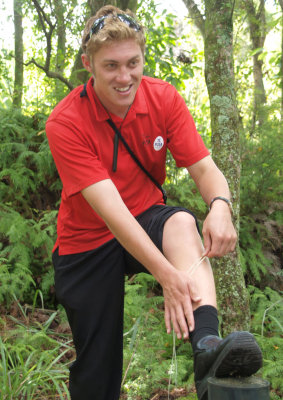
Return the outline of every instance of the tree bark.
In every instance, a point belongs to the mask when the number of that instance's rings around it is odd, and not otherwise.
[[[59,72],[63,74],[66,54],[66,27],[64,15],[64,10],[63,5],[61,0],[54,0],[54,6],[56,18],[56,23],[57,43],[56,64],[55,68],[57,72]]]
[[[135,13],[137,9],[137,0],[117,0],[117,7],[121,8],[122,10],[126,10],[128,9]]]
[[[194,21],[204,36],[205,58],[205,76],[210,102],[212,154],[216,163],[227,178],[230,189],[234,212],[234,223],[239,234],[240,186],[240,122],[236,99],[234,76],[233,55],[233,22],[234,0],[204,0],[205,6],[205,17],[203,18],[194,0],[183,0],[186,5],[191,16],[198,16]],[[250,320],[249,299],[240,262],[239,246],[233,254],[218,259],[212,260],[217,292],[219,315],[222,322],[221,329],[223,336],[234,330],[249,329]]]
[[[204,0],[205,6],[205,19],[201,14],[194,0],[183,0],[186,5],[191,16],[195,16],[194,22],[204,36],[205,58],[205,77],[210,101],[212,154],[216,163],[227,178],[231,193],[234,211],[234,222],[238,233],[239,231],[240,187],[240,122],[236,99],[234,76],[233,55],[233,22],[234,0]],[[240,262],[239,246],[233,254],[212,261],[217,291],[219,314],[222,322],[221,330],[224,335],[234,330],[249,329],[250,318],[249,299]]]
[[[234,0],[205,0],[205,74],[210,102],[212,138],[212,152],[214,160],[226,177],[228,181],[234,206],[234,223],[239,233],[240,185],[240,165],[239,118],[236,100],[233,65],[233,14]],[[236,329],[248,329],[250,318],[248,295],[240,262],[239,248],[232,254],[223,258],[213,260],[213,265],[218,295],[218,304],[221,318],[223,322],[222,329],[224,335]]]
[[[22,0],[14,0],[13,6],[14,8],[14,18],[15,40],[15,67],[14,80],[13,101],[13,105],[18,108],[21,108],[22,104],[23,82],[24,65],[23,62],[23,38],[22,15]]]
[[[265,0],[260,0],[260,4],[257,11],[253,0],[244,0],[243,3],[245,9],[247,13],[249,25],[250,36],[252,44],[252,50],[254,51],[258,50],[253,56],[253,65],[254,87],[254,98],[253,121],[251,129],[253,133],[257,124],[262,125],[264,121],[264,115],[262,107],[266,102],[266,95],[264,86],[263,75],[263,62],[259,57],[263,50],[259,50],[263,48],[266,36],[265,6]]]
[[[196,4],[193,0],[183,0],[183,2],[187,8],[190,16],[197,27],[201,33],[204,38],[205,32],[205,26],[204,17],[200,12]]]

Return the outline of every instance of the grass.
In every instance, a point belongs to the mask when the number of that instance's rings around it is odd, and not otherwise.
[[[0,318],[0,328],[1,332],[0,345],[0,378],[1,400],[23,399],[36,400],[58,399],[63,400],[70,399],[67,386],[68,380],[68,365],[70,362],[69,358],[73,357],[70,335],[58,333],[50,328],[51,324],[55,325],[55,319],[58,312],[46,312],[46,310],[41,310],[41,318],[46,320],[43,322],[39,322],[39,312],[33,313],[26,313],[18,303],[18,313],[17,317],[11,315]]]

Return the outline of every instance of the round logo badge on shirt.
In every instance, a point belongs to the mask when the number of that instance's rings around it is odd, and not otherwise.
[[[153,145],[154,149],[157,151],[161,150],[164,144],[164,140],[163,137],[159,136],[157,137],[156,138]]]

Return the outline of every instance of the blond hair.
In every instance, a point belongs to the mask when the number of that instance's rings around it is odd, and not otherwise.
[[[81,47],[84,53],[89,57],[99,50],[104,44],[108,44],[114,41],[120,41],[128,39],[135,39],[144,54],[145,48],[145,41],[144,30],[141,24],[136,19],[134,14],[129,10],[123,11],[114,6],[108,5],[100,8],[96,14],[87,21],[83,34]],[[127,15],[135,19],[136,22],[140,29],[137,31],[120,20],[118,15]],[[103,16],[107,16],[104,21],[104,27],[96,33],[89,36],[94,22]]]

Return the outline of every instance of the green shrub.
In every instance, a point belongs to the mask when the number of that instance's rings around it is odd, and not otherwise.
[[[60,185],[44,132],[45,117],[41,115],[30,117],[24,115],[17,110],[12,109],[6,110],[0,109],[1,124],[0,129],[0,232],[0,260],[1,264],[0,275],[1,284],[0,289],[0,301],[9,303],[12,292],[21,300],[31,302],[37,288],[41,288],[47,300],[54,301],[50,288],[53,283],[53,271],[51,265],[51,252],[56,233],[56,206],[59,197]]]
[[[125,310],[124,349],[124,369],[123,392],[127,393],[128,400],[147,399],[152,397],[152,393],[156,388],[163,389],[167,391],[179,386],[191,387],[193,384],[193,358],[190,343],[175,339],[174,334],[168,335],[165,328],[163,306],[163,297],[159,296],[160,288],[152,276],[147,274],[138,274],[134,279],[126,282]]]
[[[282,336],[283,332],[283,299],[281,294],[267,287],[262,291],[253,286],[249,286],[251,314],[251,325],[252,331],[256,333],[256,338],[263,352],[263,360],[262,377],[268,380],[271,385],[271,393],[272,399],[276,400],[283,397],[283,382],[282,378],[283,372],[283,340]]]

